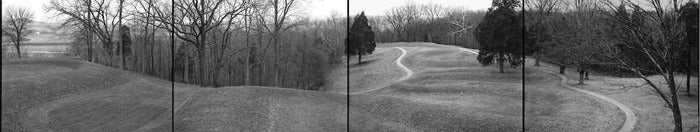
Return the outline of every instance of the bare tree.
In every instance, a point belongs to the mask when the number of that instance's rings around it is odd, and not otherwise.
[[[528,8],[530,8],[530,10],[534,10],[536,12],[540,12],[545,14],[549,14],[557,10],[556,6],[557,7],[561,1],[559,0],[532,0],[534,1],[530,1],[526,2],[527,9]],[[528,12],[532,12],[534,11],[530,11]]]
[[[445,16],[446,12],[446,7],[444,7],[440,5],[432,3],[432,4],[421,5],[420,7],[420,11],[421,15],[425,17],[428,21],[435,21],[440,18]]]
[[[274,80],[273,84],[277,85],[281,85],[281,80],[280,76],[281,72],[279,61],[280,57],[279,56],[281,49],[281,45],[279,42],[281,34],[291,28],[296,27],[299,23],[292,18],[294,14],[298,5],[298,1],[294,0],[267,0],[265,5],[270,10],[264,13],[270,13],[268,14],[259,14],[258,17],[259,21],[261,22],[262,30],[270,35],[271,35],[271,42],[273,46],[273,59],[275,68],[273,68],[274,72]],[[273,22],[268,22],[271,20]]]
[[[455,30],[450,31],[450,36],[460,36],[461,34],[465,34],[472,30],[480,21],[477,18],[481,16],[477,16],[478,14],[468,12],[456,9],[453,9],[447,13],[448,19],[448,23],[456,27]]]
[[[63,25],[74,25],[79,24],[88,30],[91,34],[94,33],[102,43],[106,54],[110,58],[109,63],[115,63],[112,59],[113,46],[114,38],[114,34],[118,25],[117,20],[119,16],[115,14],[111,1],[105,0],[76,0],[64,1],[52,0],[47,7],[48,10],[55,11],[60,15],[68,16],[68,18]]]
[[[3,21],[4,19],[3,25],[2,36],[8,36],[14,44],[17,54],[18,58],[21,58],[21,53],[20,49],[21,45],[21,41],[23,41],[24,37],[30,33],[28,29],[30,25],[33,21],[32,19],[34,15],[28,8],[22,7],[11,7],[6,9],[3,15]]]
[[[412,4],[408,4],[403,6],[390,9],[386,14],[386,20],[389,24],[392,29],[396,32],[396,41],[412,41],[409,39],[411,39],[409,34],[410,30],[410,26],[418,19],[419,13],[419,9],[417,5]]]
[[[535,40],[546,40],[541,38],[546,37],[547,29],[544,23],[548,20],[547,18],[551,16],[551,14],[557,10],[556,6],[557,7],[561,0],[535,0],[526,2],[528,10],[527,12],[528,16],[526,18],[531,19],[527,21],[530,26],[528,29],[535,29],[539,28],[541,30],[546,30],[542,32],[538,32],[533,35],[539,39]],[[543,53],[542,53],[541,49],[535,51],[534,56],[535,62],[534,66],[540,66],[540,59]],[[544,42],[540,41],[536,41],[535,44],[541,46]]]
[[[207,76],[206,73],[211,73],[212,69],[205,68],[210,61],[207,60],[206,53],[207,46],[211,43],[207,41],[208,37],[208,33],[226,23],[227,20],[240,15],[245,7],[244,5],[245,1],[234,1],[218,0],[214,1],[206,0],[179,0],[174,3],[174,17],[169,14],[170,8],[158,8],[154,9],[155,13],[152,20],[157,21],[164,24],[154,25],[160,28],[171,32],[175,32],[175,35],[189,44],[193,44],[198,53],[198,71],[196,83],[205,86],[210,86],[214,84],[212,76]],[[170,27],[170,25],[174,25],[174,27]],[[172,16],[176,19],[171,19]]]
[[[153,27],[149,28],[150,25],[155,25],[151,19],[152,15],[152,11],[155,7],[153,6],[155,1],[151,0],[145,1],[137,1],[133,2],[133,7],[136,11],[128,12],[133,16],[135,16],[133,21],[136,21],[143,24],[143,30],[142,35],[143,40],[141,41],[148,42],[144,44],[148,50],[148,57],[147,61],[148,66],[141,66],[143,71],[153,71],[154,67],[154,42],[154,35],[155,31]],[[147,63],[142,63],[143,65]]]
[[[120,32],[119,39],[118,43],[119,43],[117,50],[117,55],[121,55],[121,61],[120,66],[122,69],[126,69],[126,53],[124,53],[126,48],[123,41],[124,38],[122,37],[121,32],[124,26],[122,23],[123,15],[123,6],[124,0],[119,0],[118,13],[118,29]]]
[[[631,71],[649,85],[672,111],[675,126],[673,131],[678,132],[682,131],[682,118],[678,102],[677,92],[680,86],[676,84],[675,77],[675,73],[682,64],[683,51],[686,46],[683,41],[685,36],[684,28],[682,22],[677,20],[681,17],[676,0],[672,1],[673,6],[669,6],[659,0],[651,0],[645,1],[651,6],[651,10],[646,10],[643,6],[636,2],[629,0],[624,1],[618,2],[607,1],[607,4],[610,9],[615,10],[617,3],[622,3],[635,9],[635,13],[630,17],[620,17],[615,14],[619,13],[609,13],[614,26],[619,26],[621,31],[613,35],[616,45],[604,45],[600,47],[602,49],[600,55],[610,59],[610,64]],[[633,65],[630,56],[622,56],[623,49],[628,49],[640,52],[644,58],[650,60],[651,64],[653,68],[647,69],[639,65]],[[659,74],[664,79],[663,83],[656,82],[651,80],[647,73]],[[664,83],[669,92],[662,90]]]

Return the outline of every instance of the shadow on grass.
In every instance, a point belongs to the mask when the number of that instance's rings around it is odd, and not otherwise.
[[[371,59],[373,60],[368,60],[362,61],[358,63],[356,63],[350,66],[351,67],[359,67],[370,64],[371,63],[373,63],[377,61],[377,59]]]

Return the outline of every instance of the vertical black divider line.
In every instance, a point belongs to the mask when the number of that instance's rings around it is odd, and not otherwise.
[[[521,76],[522,74],[522,131],[525,132],[525,65],[526,67],[525,60],[525,43],[526,39],[525,35],[526,31],[525,19],[525,1],[527,0],[522,0],[521,12],[522,24],[522,29],[521,46],[522,50],[521,48],[522,65]]]
[[[171,90],[171,109],[172,107],[171,114],[171,131],[173,131],[174,132],[175,128],[174,118],[175,114],[174,103],[175,99],[174,98],[174,73],[175,60],[174,53],[174,10],[174,4],[175,4],[174,0],[171,0],[171,33],[170,39],[171,37],[171,66],[170,70]]]
[[[350,69],[350,58],[348,50],[349,45],[349,41],[350,17],[349,13],[350,4],[350,0],[345,0],[347,1],[346,4],[346,36],[345,43],[346,61],[347,59],[346,66],[346,100],[347,98],[346,107],[346,122],[347,127],[346,131],[349,132],[350,130],[350,95],[349,91],[350,85],[350,75],[349,77],[350,72],[349,67]]]
[[[4,52],[1,54],[3,54],[1,58],[0,56],[0,61],[4,59],[5,57]],[[0,15],[0,22],[2,22],[2,15]],[[0,115],[0,118],[4,119],[4,116],[3,118],[1,113]],[[0,5],[2,5],[2,0],[0,0]],[[0,103],[2,103],[2,98],[0,98]],[[0,91],[0,95],[2,95],[2,91]],[[0,69],[0,73],[2,73],[2,69],[1,71]],[[1,128],[3,126],[1,125],[0,125]],[[698,106],[699,107],[700,109],[700,106]],[[0,46],[2,46],[1,44]],[[698,95],[700,95],[699,93]],[[1,69],[1,66],[0,68]]]

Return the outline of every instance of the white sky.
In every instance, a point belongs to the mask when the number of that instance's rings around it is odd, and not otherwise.
[[[331,12],[336,11],[339,15],[340,13],[341,17],[346,16],[347,6],[347,1],[345,0],[311,0],[310,3],[311,5],[307,8],[309,8],[310,16],[313,18],[325,18],[331,15]]]
[[[35,20],[42,21],[49,21],[48,17],[50,17],[51,16],[47,15],[43,8],[43,4],[48,2],[49,4],[50,0],[2,0],[2,9],[8,9],[5,7],[11,7],[15,6],[22,7],[26,7],[30,9],[34,14]]]
[[[419,5],[433,3],[449,7],[464,8],[472,10],[486,10],[491,4],[491,0],[349,0],[350,8],[350,14],[352,15],[357,14],[364,10],[367,15],[375,16],[378,15],[382,15],[392,8],[410,3],[417,4]],[[303,2],[309,2],[309,5],[302,7],[308,14],[312,18],[324,18],[330,16],[331,12],[335,11],[345,17],[348,1],[344,0],[309,0]],[[51,14],[47,14],[44,10],[44,4],[49,2],[51,0],[3,0],[2,6],[3,10],[7,7],[14,6],[27,7],[35,13],[35,20],[42,21],[52,21]]]
[[[418,5],[422,5],[432,3],[448,7],[463,8],[474,10],[487,10],[491,6],[492,0],[350,0],[350,15],[358,14],[364,10],[366,15],[374,16],[381,15],[385,14],[388,10],[394,7],[405,5],[409,3],[417,4]]]
[[[367,15],[382,15],[390,8],[404,5],[408,3],[421,4],[434,3],[450,7],[460,7],[475,10],[486,10],[490,5],[492,0],[350,0],[350,14],[356,14],[362,11],[365,11]],[[309,0],[310,5],[306,7],[311,18],[323,18],[328,17],[333,10],[345,17],[348,1],[344,0]],[[3,0],[2,6],[3,10],[7,7],[14,6],[27,7],[35,13],[35,20],[42,21],[54,21],[48,18],[52,16],[51,14],[47,14],[43,7],[45,3],[47,3],[51,0]]]

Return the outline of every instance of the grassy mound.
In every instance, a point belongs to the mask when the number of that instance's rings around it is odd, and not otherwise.
[[[414,76],[404,81],[390,85],[374,92],[351,96],[350,109],[351,130],[364,131],[518,131],[522,129],[522,72],[519,67],[515,69],[506,66],[506,73],[498,73],[497,66],[483,66],[477,62],[474,54],[462,51],[453,46],[447,46],[429,43],[390,43],[380,45],[389,48],[393,46],[401,47],[407,50],[408,54],[404,59],[402,63],[415,72]],[[558,86],[558,77],[549,75],[535,70],[526,69],[526,99],[525,126],[528,131],[615,131],[622,122],[624,115],[613,106],[582,94]],[[361,84],[365,82],[352,82]]]
[[[175,90],[184,92],[193,93],[191,96],[176,96],[176,100],[185,100],[184,104],[177,112],[175,118],[175,130],[178,131],[312,131],[316,132],[337,131],[347,131],[347,118],[346,114],[347,106],[346,95],[313,91],[279,88],[252,86],[224,87],[225,88],[204,88],[193,86],[186,86],[176,85],[176,89],[187,89],[185,90]]]
[[[166,125],[170,115],[169,110],[170,87],[161,80],[73,59],[23,59],[3,61],[2,104],[2,119],[3,131],[110,131],[117,130],[124,131],[147,130],[151,129],[169,131]],[[15,73],[32,73],[18,76]],[[37,71],[52,71],[50,72],[37,73]]]

